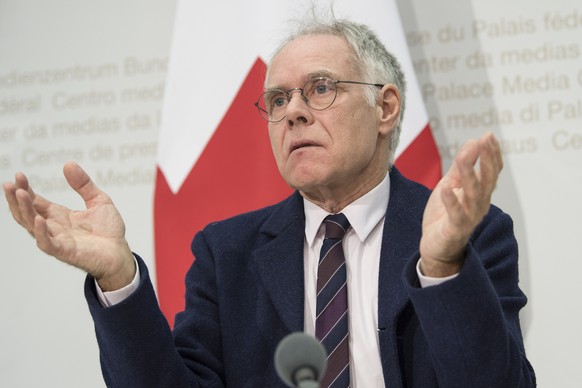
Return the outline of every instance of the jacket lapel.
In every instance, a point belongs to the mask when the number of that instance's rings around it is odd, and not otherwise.
[[[261,228],[261,244],[253,253],[253,257],[256,264],[257,271],[264,287],[271,300],[274,307],[287,329],[292,332],[297,331],[302,331],[304,326],[304,272],[303,251],[305,220],[302,198],[297,192],[277,208]]]
[[[380,347],[385,380],[393,386],[401,386],[401,381],[397,337],[398,320],[404,309],[409,303],[409,299],[403,284],[402,276],[403,268],[406,262],[417,255],[421,234],[422,217],[429,191],[420,189],[419,186],[409,181],[400,174],[394,167],[391,173],[390,197],[385,220],[382,243],[379,274],[378,319]]]

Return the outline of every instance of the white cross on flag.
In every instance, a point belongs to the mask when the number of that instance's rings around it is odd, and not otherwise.
[[[193,260],[190,250],[190,244],[195,233],[211,222],[280,201],[292,192],[280,176],[273,158],[267,132],[267,123],[257,113],[253,103],[262,92],[267,60],[288,25],[287,20],[302,14],[304,7],[300,2],[278,2],[270,0],[207,2],[184,0],[177,3],[175,27],[162,116],[154,206],[155,252],[158,298],[161,307],[171,326],[175,314],[184,307],[184,277]],[[435,185],[441,174],[440,158],[428,124],[428,118],[416,80],[395,0],[360,0],[356,1],[334,1],[334,13],[368,25],[375,31],[389,50],[400,60],[408,82],[407,105],[399,147],[396,154],[396,165],[405,175],[430,187]]]

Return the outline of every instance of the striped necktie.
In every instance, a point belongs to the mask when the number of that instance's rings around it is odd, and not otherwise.
[[[348,324],[348,308],[346,274],[346,266],[342,243],[343,237],[350,225],[343,213],[327,216],[324,220],[326,227],[324,242],[321,249],[317,281],[316,333],[316,337],[321,341],[328,354],[327,360],[328,364],[326,372],[321,382],[321,387],[346,387],[350,386],[349,365]]]

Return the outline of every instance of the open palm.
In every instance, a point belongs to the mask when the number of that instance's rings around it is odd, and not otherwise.
[[[423,233],[420,245],[423,272],[437,271],[431,275],[444,276],[458,271],[462,263],[463,253],[470,236],[476,227],[481,221],[489,209],[492,193],[495,187],[498,176],[503,166],[499,144],[490,132],[479,139],[467,142],[456,157],[450,169],[437,185],[430,197],[424,212],[422,229]],[[479,170],[476,166],[479,160]]]
[[[76,211],[50,201],[34,193],[24,174],[18,173],[14,183],[4,183],[4,190],[14,219],[28,231],[36,240],[38,246],[41,250],[58,259],[86,271],[95,277],[104,289],[116,289],[125,285],[127,278],[131,279],[135,270],[132,255],[125,238],[125,225],[118,211],[109,197],[96,186],[82,168],[75,163],[67,163],[64,168],[64,174],[70,186],[79,193],[86,205],[86,210]]]

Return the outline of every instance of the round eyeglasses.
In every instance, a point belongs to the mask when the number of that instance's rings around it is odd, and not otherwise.
[[[336,80],[326,77],[320,77],[309,80],[302,88],[294,88],[286,91],[281,89],[269,89],[264,92],[254,104],[263,118],[270,122],[278,122],[284,119],[286,115],[286,109],[291,99],[291,96],[294,91],[299,91],[302,99],[308,106],[315,110],[324,110],[330,107],[337,97],[337,84],[342,83],[375,86],[381,88],[384,84],[378,84],[355,81]]]

